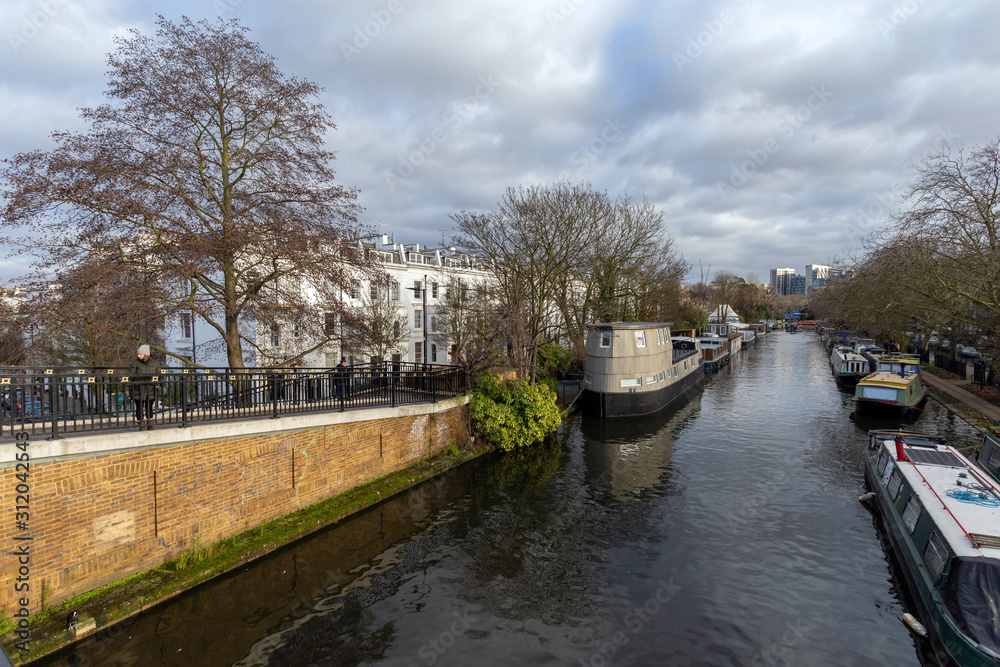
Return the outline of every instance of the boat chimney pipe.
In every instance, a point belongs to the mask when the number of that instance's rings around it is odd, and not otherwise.
[[[896,457],[897,461],[910,461],[904,450],[904,442],[901,436],[895,436]]]

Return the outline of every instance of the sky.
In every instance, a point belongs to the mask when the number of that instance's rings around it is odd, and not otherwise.
[[[903,195],[925,159],[946,149],[968,149],[996,140],[1000,132],[1000,4],[994,0],[843,0],[823,3],[786,0],[651,1],[647,0],[356,0],[348,3],[319,0],[148,0],[3,0],[0,14],[0,160],[24,151],[51,149],[53,131],[84,131],[78,109],[104,103],[107,53],[114,50],[114,38],[132,28],[153,35],[157,13],[171,20],[238,18],[284,73],[312,80],[324,88],[321,100],[338,128],[327,137],[338,182],[360,190],[361,220],[404,242],[438,247],[456,234],[452,213],[495,208],[506,187],[568,180],[650,201],[663,212],[665,231],[691,266],[691,281],[726,271],[767,281],[771,268],[839,263],[904,205]],[[0,258],[0,284],[10,284],[25,271],[23,258]]]

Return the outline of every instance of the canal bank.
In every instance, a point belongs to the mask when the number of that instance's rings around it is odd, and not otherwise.
[[[200,428],[159,430],[151,434],[92,437],[33,443],[31,449],[32,520],[28,534],[32,549],[30,593],[20,605],[30,612],[29,652],[11,649],[20,638],[7,634],[3,641],[14,658],[23,661],[115,624],[136,613],[428,479],[483,452],[470,446],[467,396],[426,405],[213,425]],[[67,613],[80,613],[75,632],[67,626]],[[4,578],[16,576],[6,568]]]
[[[981,430],[1000,424],[1000,407],[980,397],[963,387],[969,384],[969,380],[950,379],[936,375],[928,366],[923,366],[921,376],[931,393],[944,405],[971,424]]]

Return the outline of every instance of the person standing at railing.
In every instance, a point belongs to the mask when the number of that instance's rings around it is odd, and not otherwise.
[[[128,370],[131,393],[135,406],[134,417],[138,426],[138,430],[153,430],[153,405],[155,396],[154,383],[159,381],[159,377],[163,372],[159,361],[151,358],[149,345],[143,344],[138,349],[137,358],[133,360]]]
[[[346,358],[342,357],[340,361],[334,369],[334,381],[336,390],[337,400],[341,401],[347,396],[347,384],[348,372],[346,362]]]

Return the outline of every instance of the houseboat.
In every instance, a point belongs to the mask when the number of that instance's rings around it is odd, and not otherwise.
[[[586,342],[586,364],[581,402],[583,412],[604,418],[623,417],[655,413],[704,378],[704,365],[698,339],[683,337],[671,338],[670,323],[648,323],[623,323],[589,324]]]
[[[706,372],[716,371],[731,360],[732,348],[730,340],[717,334],[708,333],[696,338],[700,347]]]
[[[919,358],[914,355],[900,355],[896,356],[881,357],[875,371],[859,380],[855,389],[856,410],[861,411],[888,410],[900,411],[904,413],[914,411],[927,397],[927,391],[922,382],[919,372]]]
[[[928,631],[938,663],[968,666],[995,666],[1000,660],[1000,488],[955,450],[937,438],[927,435],[887,430],[871,430],[865,458],[865,479],[871,490],[889,542],[895,552],[914,601],[917,619]]]
[[[863,377],[869,373],[869,362],[850,346],[839,344],[835,344],[832,349],[830,360],[833,372],[838,381],[848,384],[855,384]]]

